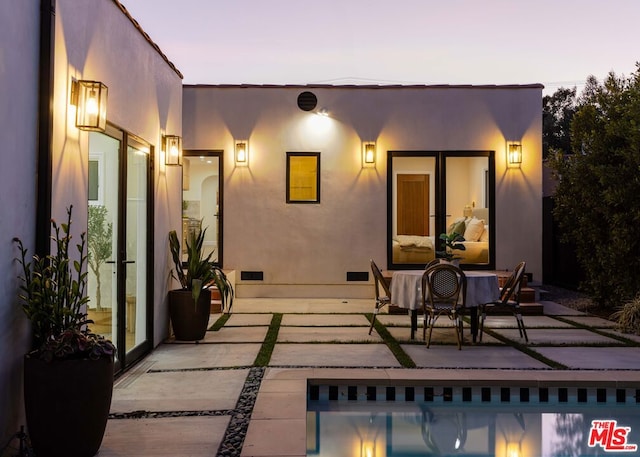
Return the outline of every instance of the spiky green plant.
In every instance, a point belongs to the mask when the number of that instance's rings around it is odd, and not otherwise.
[[[617,326],[620,331],[624,333],[629,333],[637,335],[640,335],[640,293],[633,299],[628,301],[615,312],[611,315],[611,319],[617,322]]]
[[[185,241],[187,260],[183,265],[181,254],[180,242],[176,231],[172,230],[169,234],[170,249],[174,265],[172,276],[180,283],[182,290],[192,290],[194,301],[197,302],[201,290],[209,287],[213,282],[221,293],[222,309],[230,313],[235,295],[233,286],[221,268],[211,263],[212,252],[205,257],[203,251],[203,245],[207,228],[202,229],[201,220],[197,229],[189,232]]]
[[[172,271],[172,277],[176,279],[180,284],[183,290],[191,290],[193,295],[194,301],[197,302],[202,289],[209,287],[210,283],[215,280],[215,275],[210,260],[213,253],[204,256],[203,249],[203,245],[205,238],[206,228],[202,230],[201,221],[197,230],[189,231],[185,240],[187,259],[184,265],[182,261],[180,243],[176,230],[170,231],[169,236],[170,249],[174,265],[174,271]]]

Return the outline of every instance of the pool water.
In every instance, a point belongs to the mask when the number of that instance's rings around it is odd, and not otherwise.
[[[343,386],[311,386],[309,388],[307,415],[307,456],[341,457],[470,456],[537,457],[640,455],[636,445],[640,443],[640,406],[636,389],[577,388],[565,387],[543,388],[435,387]]]

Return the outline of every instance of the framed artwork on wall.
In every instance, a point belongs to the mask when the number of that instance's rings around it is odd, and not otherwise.
[[[287,152],[286,175],[286,203],[320,203],[320,152]]]

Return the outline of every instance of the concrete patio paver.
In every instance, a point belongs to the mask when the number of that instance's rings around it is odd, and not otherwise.
[[[385,344],[341,344],[339,348],[332,344],[322,344],[284,343],[286,344],[276,344],[270,362],[270,366],[298,366],[367,367],[376,367],[380,366],[391,367],[400,367],[399,363]]]
[[[225,328],[227,327],[242,326],[269,326],[271,323],[273,317],[272,313],[261,314],[257,314],[233,313],[229,318],[225,324]]]
[[[430,349],[423,345],[401,345],[402,349],[412,358],[418,367],[427,368],[461,368],[465,369],[472,368],[493,368],[512,369],[516,368],[525,369],[535,369],[548,368],[547,365],[511,347],[497,346],[466,346],[459,350],[454,345],[436,345],[432,344]]]
[[[98,456],[103,457],[146,457],[169,456],[209,457],[216,454],[224,436],[230,417],[225,415],[216,417],[176,417],[145,419],[125,419],[108,421],[104,438]]]
[[[127,384],[123,387],[116,386],[113,391],[111,413],[121,413],[137,411],[203,411],[234,408],[248,373],[248,369],[235,370],[189,371],[155,372],[141,374],[132,382]]]
[[[279,419],[251,420],[241,453],[241,457],[303,457],[307,455],[306,450],[306,421],[304,417],[300,419]]]
[[[247,366],[252,365],[260,349],[261,344],[161,344],[152,354],[147,357],[146,361],[153,362],[152,369],[157,370],[220,367]]]
[[[358,314],[285,314],[282,319],[281,326],[334,326],[338,327],[359,326],[369,326],[370,323],[363,314]]]
[[[570,368],[576,369],[611,370],[640,370],[640,352],[637,347],[537,347],[533,350],[548,358],[559,362]]]
[[[596,316],[566,316],[565,318],[569,321],[588,326],[596,328],[615,328],[618,323]]]
[[[585,315],[587,314],[583,311],[572,309],[554,302],[542,300],[538,302],[543,305],[543,314],[547,315],[576,316]]]
[[[523,321],[527,329],[532,328],[574,328],[572,324],[565,322],[546,316],[524,316]],[[517,321],[513,315],[507,316],[487,315],[485,322],[485,328],[517,328]]]
[[[292,342],[296,343],[313,342],[374,342],[381,343],[382,341],[379,335],[375,332],[369,335],[366,327],[281,327],[278,334],[278,342]]]
[[[612,338],[584,329],[575,328],[563,329],[539,329],[535,328],[531,329],[527,328],[527,334],[530,345],[571,345],[594,344],[607,344],[616,345],[623,344]],[[493,329],[496,333],[505,337],[511,340],[524,343],[524,339],[520,337],[519,333],[517,329]]]
[[[206,343],[246,343],[250,342],[261,343],[263,342],[268,330],[268,326],[229,327],[228,329],[226,326],[217,331],[207,331],[203,341]]]

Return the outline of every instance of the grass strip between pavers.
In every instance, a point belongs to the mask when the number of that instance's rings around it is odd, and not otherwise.
[[[260,350],[253,364],[255,367],[267,367],[269,363],[274,347],[276,343],[282,319],[283,315],[282,313],[274,313],[268,330]]]
[[[211,326],[208,330],[211,331],[218,331],[224,326],[231,316],[231,314],[222,314]]]
[[[396,358],[403,368],[416,368],[416,364],[406,352],[402,348],[398,342],[387,329],[385,325],[380,322],[376,319],[374,327],[386,345]],[[365,315],[370,322],[373,317],[373,313],[366,313]]]
[[[569,369],[569,367],[546,357],[525,344],[511,340],[490,329],[485,329],[484,333],[488,334],[508,346],[510,346],[543,363],[554,369],[564,370]]]
[[[557,320],[573,325],[574,327],[581,328],[606,337],[617,340],[622,343],[629,346],[640,346],[640,344],[636,341],[626,337],[623,335],[615,334],[616,329],[602,328],[598,328],[572,320],[570,317],[566,318],[559,316],[553,316]]]

